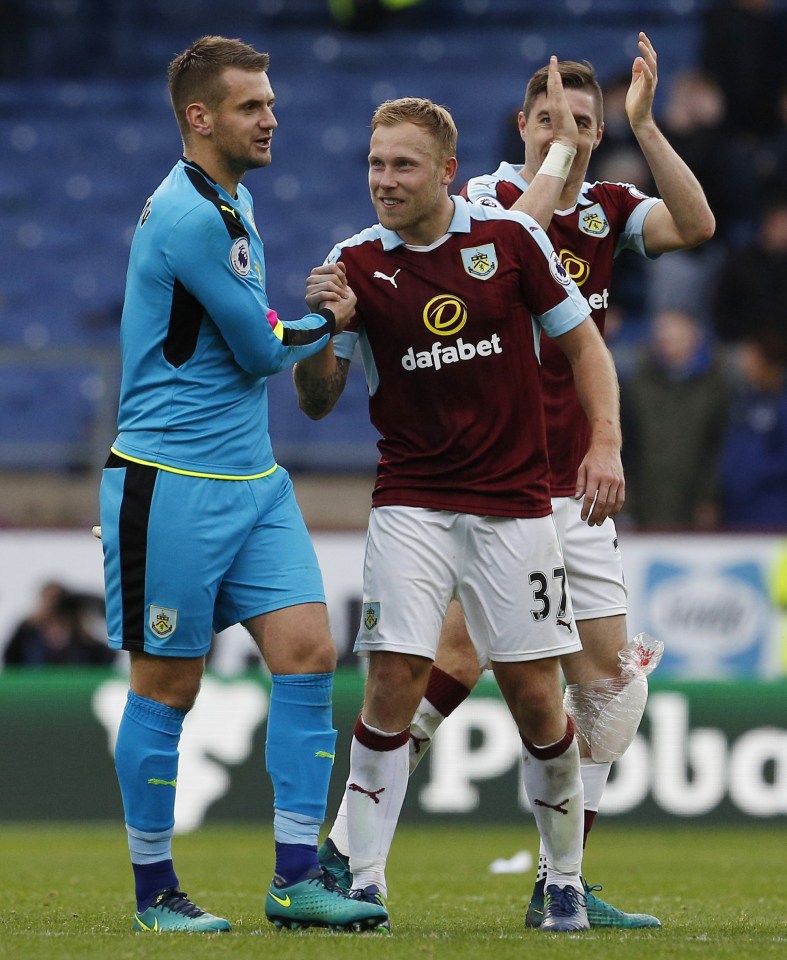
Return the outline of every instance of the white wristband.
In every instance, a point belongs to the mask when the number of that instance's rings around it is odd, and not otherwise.
[[[557,177],[565,181],[567,177],[576,153],[576,148],[556,142],[551,144],[550,148],[546,157],[540,167],[537,173]]]

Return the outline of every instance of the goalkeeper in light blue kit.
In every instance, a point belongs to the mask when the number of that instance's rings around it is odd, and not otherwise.
[[[118,734],[115,762],[123,800],[136,892],[135,931],[229,931],[230,923],[195,906],[181,890],[171,857],[179,741],[184,717],[196,699],[212,634],[241,621],[257,644],[273,676],[265,758],[274,787],[275,875],[266,899],[266,916],[279,926],[359,930],[387,924],[385,908],[344,895],[317,862],[317,837],[324,815],[336,735],[332,725],[332,681],[336,655],[328,627],[321,573],[286,471],[275,463],[268,434],[266,378],[319,351],[348,323],[356,304],[351,291],[328,308],[290,322],[280,321],[266,299],[263,245],[255,226],[250,193],[239,183],[247,170],[269,165],[275,120],[267,56],[236,40],[205,36],[170,63],[169,91],[184,143],[184,155],[144,206],[132,244],[121,328],[122,376],[118,435],[103,473],[100,495],[109,645],[130,652],[130,691]]]

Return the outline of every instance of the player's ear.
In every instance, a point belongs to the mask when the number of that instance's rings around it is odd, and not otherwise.
[[[520,111],[517,117],[517,121],[520,137],[524,143],[525,137],[525,130],[527,121],[524,112]]]
[[[592,149],[595,150],[601,142],[603,136],[604,130],[604,122],[602,121],[598,128],[594,144],[593,143]]]
[[[446,186],[452,183],[455,178],[459,161],[454,157],[449,157],[445,162],[444,171],[442,181]]]
[[[200,136],[208,136],[212,131],[212,120],[211,115],[207,107],[202,102],[195,102],[186,107],[185,113],[190,129]]]

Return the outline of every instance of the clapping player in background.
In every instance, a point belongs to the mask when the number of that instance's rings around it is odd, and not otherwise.
[[[370,657],[362,711],[354,728],[346,793],[346,836],[355,894],[371,901],[386,901],[385,864],[407,787],[411,721],[425,690],[449,602],[458,597],[470,623],[474,657],[489,662],[522,737],[525,784],[544,843],[547,868],[544,930],[568,931],[588,928],[581,882],[582,798],[578,750],[572,723],[563,710],[558,657],[580,650],[551,505],[535,332],[544,329],[565,354],[590,426],[590,443],[581,467],[582,516],[594,524],[619,511],[623,501],[617,385],[613,363],[583,300],[535,220],[448,196],[456,170],[456,129],[449,112],[427,100],[409,98],[382,103],[373,116],[368,183],[380,223],[337,245],[307,282],[307,301],[314,308],[343,294],[333,266],[340,263],[357,298],[357,314],[340,341],[294,367],[301,408],[314,419],[328,414],[344,388],[353,351],[359,343],[369,386],[371,420],[382,435],[364,567],[363,614],[355,650]]]
[[[471,201],[494,209],[507,208],[531,214],[546,230],[563,266],[589,301],[593,320],[602,334],[610,295],[614,257],[625,248],[648,257],[698,244],[713,235],[714,220],[699,183],[656,126],[652,111],[657,81],[656,54],[648,38],[641,33],[625,107],[630,123],[662,198],[647,197],[631,184],[588,183],[585,179],[592,153],[603,137],[603,96],[593,68],[588,63],[555,62],[535,72],[528,84],[519,122],[526,157],[522,167],[503,162],[492,175],[475,178],[463,190]],[[562,543],[582,650],[561,658],[567,683],[566,708],[576,724],[581,753],[585,809],[585,839],[593,824],[614,758],[621,756],[636,733],[647,696],[647,674],[659,661],[658,645],[627,641],[626,590],[614,522],[587,524],[582,496],[578,497],[578,472],[588,448],[590,433],[566,358],[552,340],[542,337],[540,357],[554,516]],[[426,691],[411,724],[410,773],[423,757],[438,726],[468,695],[480,676],[480,666],[458,603],[450,607]],[[587,887],[587,907],[591,927],[659,927],[656,917],[625,913],[600,899]],[[347,854],[342,807],[320,857],[339,876],[346,868]],[[538,926],[543,916],[546,857],[542,846],[536,882],[527,913],[527,925]],[[608,722],[597,723],[598,716],[613,699],[619,712]],[[554,82],[553,71],[558,70],[563,84]]]

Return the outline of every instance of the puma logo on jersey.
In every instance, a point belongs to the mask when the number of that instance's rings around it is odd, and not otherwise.
[[[419,754],[421,750],[421,744],[429,743],[431,738],[427,737],[420,738],[415,736],[411,731],[409,735],[413,745],[413,749],[415,754]]]
[[[558,617],[556,620],[556,624],[565,627],[570,633],[572,629],[571,620],[567,621]]]
[[[348,788],[350,791],[362,793],[370,797],[375,804],[380,804],[380,799],[379,795],[386,789],[383,787],[373,791],[369,791],[355,783],[351,783]]]
[[[383,279],[391,283],[393,287],[398,289],[398,287],[395,279],[402,268],[398,268],[392,276],[389,276],[380,271],[375,271],[373,277],[373,278],[378,279]]]
[[[568,814],[568,810],[563,807],[569,802],[569,798],[564,799],[566,800],[561,801],[557,804],[552,804],[536,799],[534,801],[535,805],[552,809],[561,814],[566,815]]]

